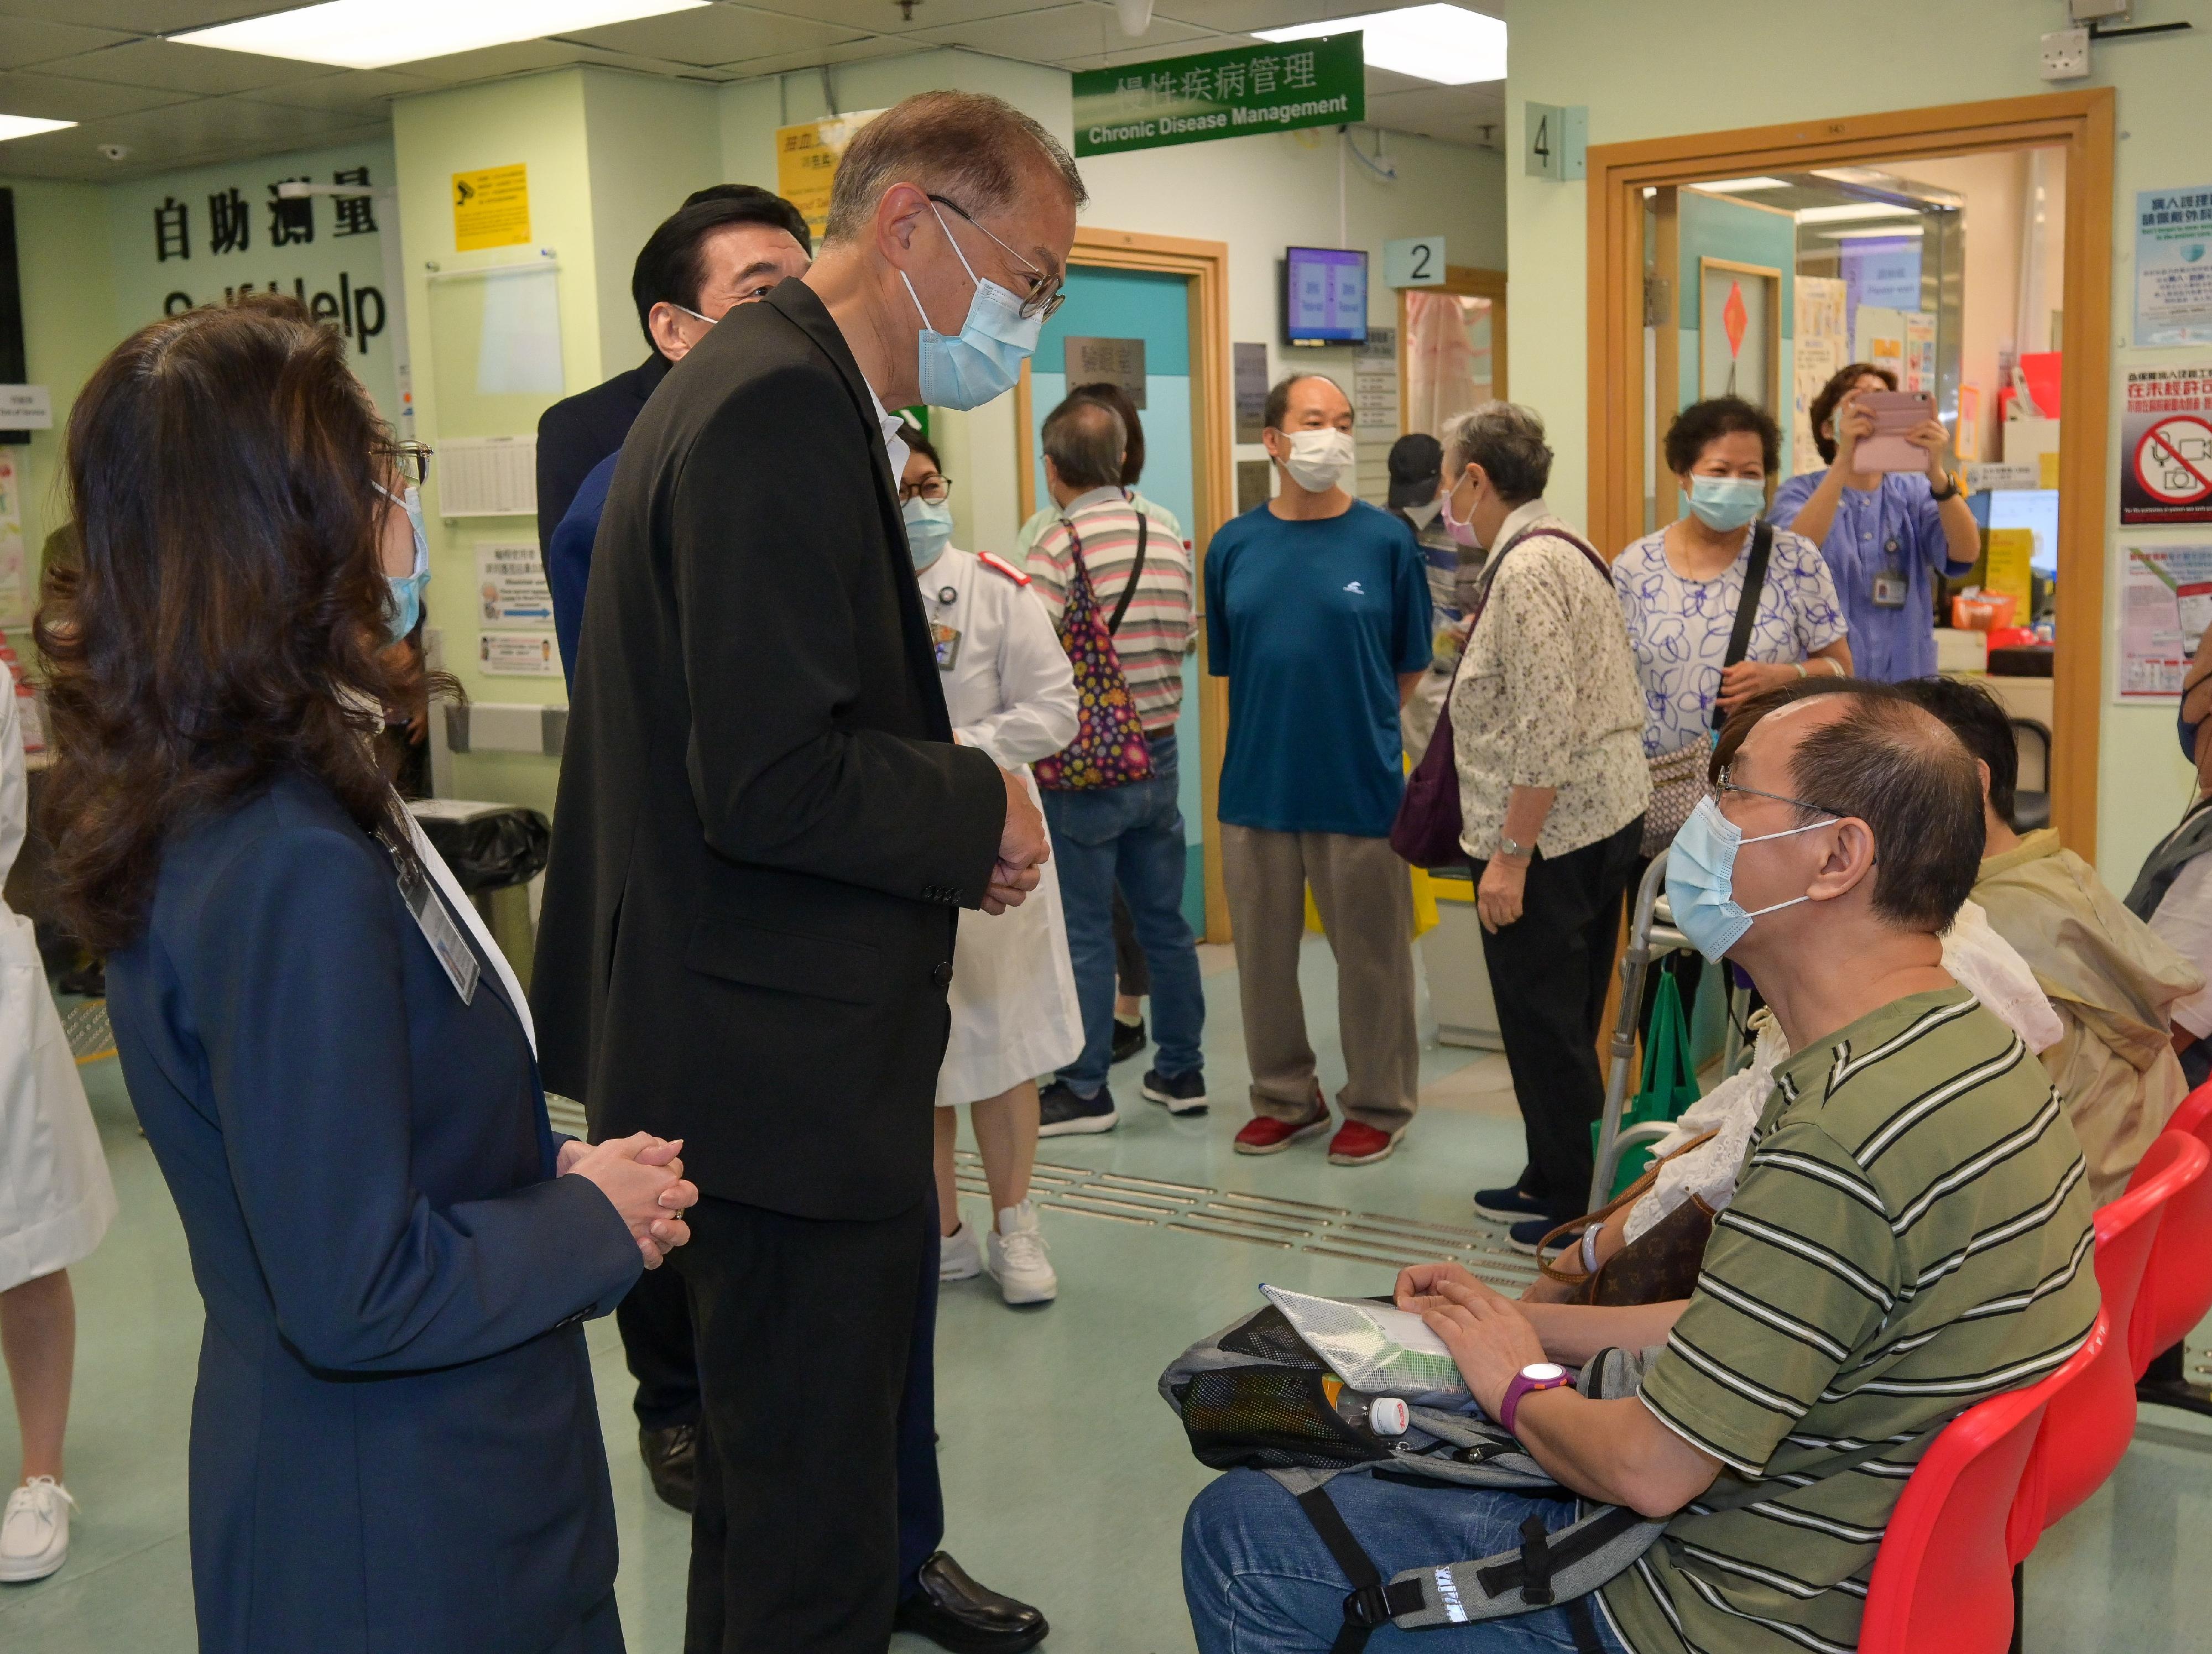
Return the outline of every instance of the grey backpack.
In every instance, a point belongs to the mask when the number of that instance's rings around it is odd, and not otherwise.
[[[1355,1654],[1386,1621],[1409,1630],[1509,1615],[1555,1603],[1565,1604],[1579,1650],[1599,1650],[1588,1595],[1627,1568],[1655,1542],[1668,1523],[1622,1507],[1578,1500],[1576,1522],[1552,1533],[1534,1512],[1523,1525],[1522,1547],[1493,1556],[1407,1570],[1385,1582],[1328,1496],[1328,1484],[1339,1475],[1370,1475],[1556,1497],[1565,1493],[1514,1438],[1486,1417],[1414,1406],[1405,1433],[1387,1438],[1340,1416],[1324,1383],[1334,1376],[1272,1304],[1186,1351],[1161,1375],[1160,1392],[1182,1420],[1195,1457],[1213,1469],[1250,1468],[1270,1475],[1294,1496],[1353,1587],[1331,1654]],[[1634,1394],[1641,1380],[1642,1358],[1613,1348],[1585,1365],[1577,1382],[1583,1395],[1606,1400]]]

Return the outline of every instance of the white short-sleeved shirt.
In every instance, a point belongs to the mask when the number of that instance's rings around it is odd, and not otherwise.
[[[1734,562],[1711,580],[1690,580],[1676,571],[1666,559],[1663,529],[1632,543],[1613,563],[1612,572],[1630,635],[1645,707],[1644,746],[1646,757],[1657,757],[1690,745],[1711,727],[1711,712],[1748,565],[1752,535]],[[1777,530],[1746,658],[1769,663],[1796,663],[1846,635],[1847,625],[1829,566],[1814,543],[1788,530]]]

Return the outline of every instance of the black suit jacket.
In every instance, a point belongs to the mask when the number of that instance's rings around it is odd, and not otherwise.
[[[621,447],[637,417],[673,364],[657,350],[645,362],[589,390],[556,402],[540,417],[536,452],[538,529],[542,560],[550,553],[550,538],[591,470]]]
[[[955,745],[870,393],[833,319],[796,278],[732,313],[673,369],[624,443],[596,543],[567,737],[532,992],[548,1085],[586,1100],[598,1136],[646,1130],[686,1139],[686,1171],[708,1194],[807,1217],[888,1218],[922,1199],[930,1178],[934,1082],[945,1041],[956,908],[981,902],[1005,820],[1004,783],[987,755]]]

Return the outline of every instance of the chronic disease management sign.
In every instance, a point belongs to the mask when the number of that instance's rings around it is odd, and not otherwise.
[[[1364,119],[1364,76],[1361,35],[1351,33],[1158,60],[1075,75],[1073,84],[1075,152],[1080,157],[1308,127],[1357,123]]]

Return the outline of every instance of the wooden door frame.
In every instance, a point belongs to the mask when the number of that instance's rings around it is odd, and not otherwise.
[[[1229,247],[1223,242],[1079,227],[1068,258],[1069,266],[1176,275],[1186,279],[1192,409],[1193,521],[1188,526],[1195,555],[1196,603],[1203,614],[1203,560],[1212,536],[1234,514],[1233,420],[1227,284]],[[1227,682],[1207,672],[1201,623],[1198,695],[1206,941],[1228,941],[1231,932],[1221,868],[1218,791],[1228,716]],[[1022,521],[1036,510],[1035,457],[1030,436],[1034,410],[1030,368],[1025,362],[1014,392],[1018,500]]]
[[[2055,655],[2052,818],[2069,848],[2094,861],[2097,824],[2099,741],[2103,693],[2111,356],[2112,263],[2115,93],[2106,87],[2031,96],[1595,146],[1588,151],[1588,530],[1599,546],[1622,547],[1643,533],[1643,188],[1779,171],[2041,147],[2062,148],[2067,158],[2057,611],[2063,644]]]
[[[1408,384],[1409,336],[1408,296],[1414,292],[1438,292],[1489,300],[1492,306],[1492,395],[1494,399],[1507,400],[1507,272],[1480,267],[1447,265],[1443,283],[1399,289],[1396,308],[1398,381],[1400,389],[1401,435],[1409,433],[1410,410],[1405,393]]]

